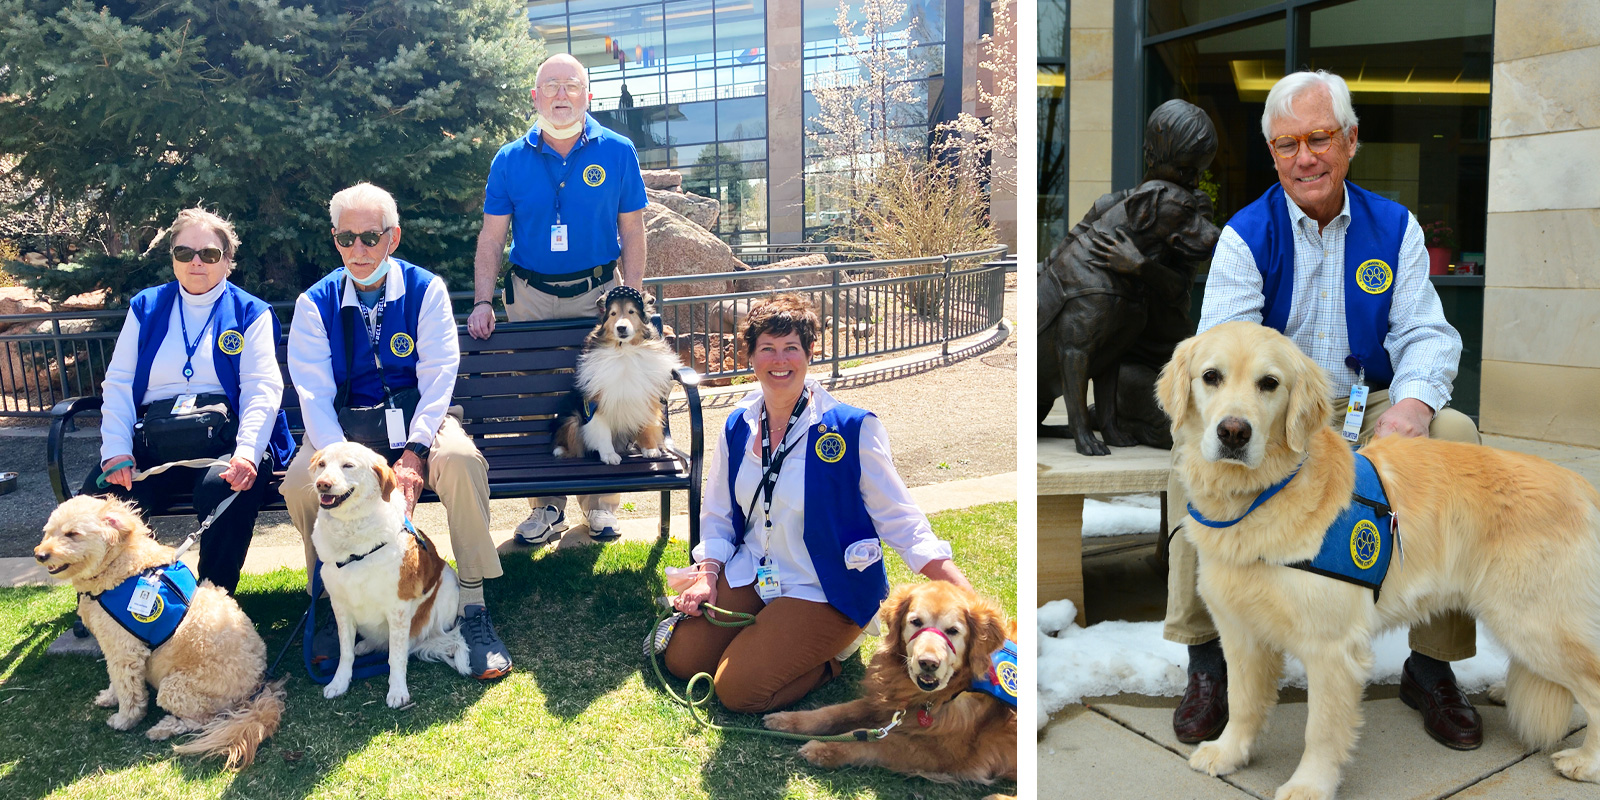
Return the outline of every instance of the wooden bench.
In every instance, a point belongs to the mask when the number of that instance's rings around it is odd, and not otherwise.
[[[703,461],[703,431],[697,372],[684,366],[673,375],[685,394],[690,426],[687,453],[675,440],[656,459],[629,452],[618,465],[606,465],[593,455],[581,460],[554,457],[552,437],[562,399],[574,387],[574,368],[584,339],[594,326],[593,318],[498,324],[489,340],[477,340],[458,328],[461,359],[453,400],[463,410],[462,426],[488,461],[490,496],[496,499],[559,495],[660,491],[660,536],[668,537],[672,490],[687,490],[691,547],[698,543]],[[54,406],[46,454],[51,483],[61,502],[76,494],[84,477],[66,471],[64,435],[75,415],[100,410],[103,400],[98,395],[67,399]],[[284,406],[297,441],[303,430],[298,397],[287,374],[286,345],[279,343],[278,357],[285,381]],[[188,498],[176,498],[163,514],[193,514]],[[262,509],[284,509],[283,498],[274,491]],[[284,473],[279,471],[268,477],[274,486],[282,481]],[[436,500],[434,493],[425,490],[422,501]]]
[[[1111,455],[1092,457],[1078,454],[1071,439],[1042,438],[1038,440],[1037,466],[1038,574],[1038,603],[1067,598],[1076,605],[1078,626],[1086,625],[1083,573],[1083,509],[1085,496],[1157,493],[1163,494],[1160,531],[1167,531],[1165,502],[1171,455],[1169,451],[1147,447],[1113,448]],[[1164,552],[1166,539],[1164,534],[1157,536],[1157,545]]]

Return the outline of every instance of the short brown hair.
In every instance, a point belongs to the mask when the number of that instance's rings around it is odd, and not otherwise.
[[[221,243],[224,254],[231,262],[241,242],[231,222],[212,212],[199,207],[181,210],[167,230],[166,237],[169,244],[184,230],[195,225],[203,226],[214,234]]]
[[[763,334],[778,337],[796,334],[808,355],[819,334],[821,325],[813,305],[801,296],[789,293],[775,295],[754,305],[747,316],[741,335],[744,341],[747,357],[753,354],[758,337]]]

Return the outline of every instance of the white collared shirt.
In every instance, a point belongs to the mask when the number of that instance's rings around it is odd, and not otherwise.
[[[213,306],[220,298],[227,284],[226,278],[203,295],[191,295],[180,287],[166,333],[151,366],[144,398],[132,398],[132,387],[138,362],[139,322],[131,310],[123,323],[102,387],[101,460],[132,453],[132,429],[137,417],[137,406],[186,394],[224,393],[215,369],[215,322],[207,321]],[[234,409],[239,421],[234,456],[259,464],[271,435],[285,386],[276,359],[272,312],[262,313],[244,332],[245,346],[240,355],[240,401],[244,408]],[[185,379],[181,371],[187,359],[183,330],[186,324],[191,343],[199,340],[192,362],[193,376]],[[139,464],[141,469],[155,465]]]
[[[461,361],[455,321],[444,280],[436,275],[427,288],[419,313],[415,342],[417,355],[416,374],[420,399],[409,428],[408,441],[431,446],[450,404]],[[305,292],[297,299],[289,340],[288,367],[301,403],[306,436],[314,450],[345,440],[333,403],[337,393],[327,332],[315,303]],[[392,263],[384,284],[384,302],[395,304],[406,294],[405,281],[400,264]],[[364,318],[352,279],[345,279],[341,306],[356,306],[358,318]],[[365,329],[351,333],[358,336],[367,336]]]
[[[1405,398],[1417,398],[1437,411],[1448,403],[1462,348],[1460,335],[1446,320],[1437,294],[1428,277],[1428,258],[1420,225],[1410,214],[1395,271],[1389,330],[1384,342],[1395,369],[1389,396],[1394,404]],[[1344,306],[1346,233],[1350,224],[1349,193],[1346,187],[1342,212],[1323,229],[1284,194],[1295,235],[1294,291],[1284,333],[1328,373],[1336,407],[1342,405],[1358,375],[1344,363],[1350,352]],[[1224,227],[1213,257],[1197,333],[1233,320],[1263,322],[1263,278],[1245,241],[1231,226]]]
[[[762,393],[759,389],[746,396],[735,409],[752,432],[733,488],[739,504],[747,511],[745,541],[736,549],[727,476],[728,450],[726,436],[719,441],[706,481],[701,518],[702,539],[692,555],[696,562],[708,558],[724,563],[724,575],[732,588],[752,584],[760,558],[769,557],[777,566],[782,596],[818,602],[828,602],[804,541],[806,452],[804,441],[809,429],[819,423],[822,413],[839,404],[813,380],[806,381],[812,396],[801,420],[785,433],[784,443],[799,442],[783,464],[773,494],[771,535],[766,535],[761,500],[754,497],[763,471],[759,450],[761,437],[759,410]],[[860,491],[879,538],[896,551],[911,570],[919,572],[932,560],[953,558],[950,543],[936,538],[925,516],[915,504],[894,466],[884,425],[875,417],[864,418],[859,435],[861,468]]]

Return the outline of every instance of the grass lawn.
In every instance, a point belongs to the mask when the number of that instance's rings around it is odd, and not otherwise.
[[[104,663],[76,656],[45,657],[45,647],[74,620],[74,594],[66,587],[0,589],[0,797],[189,798],[371,797],[752,798],[973,798],[1015,786],[947,786],[874,769],[818,770],[798,758],[798,743],[745,734],[703,731],[662,692],[640,651],[663,587],[660,568],[688,560],[683,542],[667,544],[626,543],[504,557],[505,577],[489,583],[489,603],[517,667],[509,677],[488,684],[460,677],[443,665],[414,662],[408,678],[415,704],[399,711],[386,708],[386,677],[357,682],[344,697],[326,701],[305,674],[296,644],[279,669],[289,677],[286,720],[252,767],[234,776],[214,760],[178,759],[167,744],[149,742],[142,734],[162,713],[156,707],[133,733],[116,733],[104,723],[110,712],[92,707],[93,696],[107,684]],[[934,529],[953,544],[959,563],[979,590],[1016,612],[1016,503],[1003,503],[934,515]],[[242,581],[238,597],[276,656],[305,607],[303,571],[282,570]],[[855,696],[865,653],[878,645],[871,639],[838,680],[804,700],[803,708],[841,702]],[[723,724],[759,726],[759,718],[716,711]],[[894,557],[889,558],[892,584],[915,577]]]

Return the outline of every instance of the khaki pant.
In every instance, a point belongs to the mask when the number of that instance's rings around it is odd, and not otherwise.
[[[607,292],[620,283],[620,266],[617,276],[611,281],[588,292],[571,298],[560,298],[531,287],[514,272],[507,273],[506,281],[516,283],[510,293],[515,302],[507,302],[504,291],[502,297],[506,308],[508,320],[513,322],[586,317],[598,317],[598,303]],[[592,510],[602,510],[614,514],[621,502],[621,493],[579,496],[578,502],[585,515]],[[566,496],[529,497],[530,509],[537,509],[551,504],[561,511],[566,505]]]
[[[701,617],[684,618],[677,625],[663,659],[669,672],[685,680],[702,671],[713,675],[717,699],[725,708],[742,713],[760,713],[790,706],[841,673],[841,665],[834,657],[861,635],[863,629],[829,604],[781,597],[763,605],[753,585],[732,589],[720,575],[715,605],[726,610],[756,614],[755,624],[737,628],[716,627]]]
[[[1180,533],[1171,537],[1169,555],[1168,594],[1167,614],[1163,634],[1166,640],[1185,645],[1201,644],[1216,639],[1218,634],[1213,621],[1197,593],[1196,582],[1197,557],[1191,543]],[[1411,650],[1442,661],[1459,661],[1475,655],[1475,621],[1465,613],[1452,611],[1435,616],[1425,624],[1412,628],[1409,639]],[[1441,440],[1480,444],[1480,436],[1471,418],[1448,406],[1437,413],[1429,428],[1429,437]],[[1378,417],[1391,406],[1388,390],[1370,393],[1358,441],[1363,446],[1370,440]],[[1181,521],[1187,518],[1186,498],[1177,471],[1170,474],[1167,498],[1167,519]],[[1334,424],[1342,428],[1345,408],[1339,404]]]
[[[427,463],[425,486],[436,493],[446,508],[450,540],[460,578],[466,584],[499,577],[503,574],[496,548],[489,531],[490,508],[486,461],[455,418],[447,416],[434,440]],[[310,539],[319,505],[309,465],[314,450],[304,438],[280,487],[293,523],[302,535],[308,572],[317,555]]]

